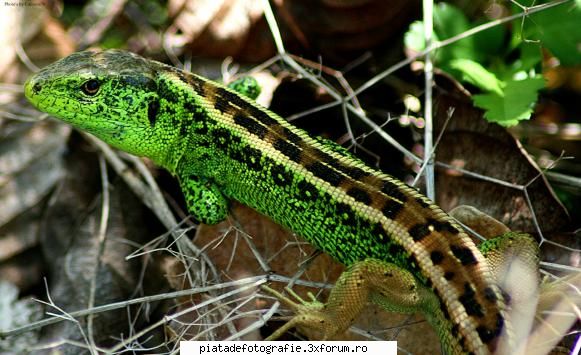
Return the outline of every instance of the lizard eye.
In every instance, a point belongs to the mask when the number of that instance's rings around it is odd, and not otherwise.
[[[99,91],[100,85],[99,81],[98,81],[94,79],[91,79],[82,84],[81,89],[86,95],[93,96]]]

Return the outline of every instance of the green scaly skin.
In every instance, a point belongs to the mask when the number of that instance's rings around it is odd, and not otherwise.
[[[459,225],[431,201],[400,181],[367,166],[331,142],[312,137],[234,90],[187,72],[119,50],[101,52],[79,52],[50,65],[29,79],[25,85],[25,95],[37,108],[96,136],[115,147],[139,156],[146,156],[178,177],[191,214],[201,222],[211,224],[221,222],[228,214],[228,200],[237,200],[255,209],[304,238],[318,248],[350,267],[330,296],[329,307],[344,306],[341,311],[308,308],[288,324],[317,328],[323,333],[323,338],[330,338],[344,331],[368,299],[390,310],[405,312],[423,312],[439,334],[445,351],[450,354],[468,353],[487,354],[498,348],[500,336],[509,323],[505,318],[505,303],[487,261]],[[241,91],[248,85],[243,83],[234,88]]]

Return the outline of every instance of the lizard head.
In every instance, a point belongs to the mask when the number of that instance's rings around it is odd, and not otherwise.
[[[91,134],[120,149],[136,155],[147,156],[163,164],[168,145],[172,137],[160,135],[161,128],[154,125],[160,105],[157,84],[158,73],[164,68],[161,63],[150,61],[132,53],[119,50],[108,50],[101,52],[85,51],[72,54],[46,67],[28,79],[25,85],[25,96],[36,108]]]

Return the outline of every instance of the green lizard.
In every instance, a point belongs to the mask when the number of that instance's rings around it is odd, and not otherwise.
[[[98,137],[115,147],[136,155],[148,157],[178,178],[191,214],[201,223],[216,224],[228,216],[228,199],[236,200],[253,208],[299,235],[349,268],[332,292],[328,306],[308,308],[294,318],[290,324],[313,328],[327,340],[346,330],[368,299],[391,311],[423,313],[438,333],[446,354],[488,354],[500,348],[502,334],[510,329],[506,313],[507,303],[495,279],[492,267],[462,228],[436,205],[412,188],[392,177],[367,166],[332,143],[309,135],[235,90],[188,72],[120,50],[109,50],[101,52],[86,51],[73,54],[43,69],[25,83],[25,96],[37,108]],[[517,240],[511,236],[503,240]]]

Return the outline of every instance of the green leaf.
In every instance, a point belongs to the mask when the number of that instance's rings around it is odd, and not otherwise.
[[[467,18],[459,8],[447,3],[438,3],[434,10],[434,30],[440,40],[444,40],[464,32],[471,28]],[[467,37],[441,49],[441,61],[448,61],[454,58],[477,59],[473,37]]]
[[[502,94],[492,92],[487,94],[473,95],[474,105],[485,110],[484,117],[491,122],[495,122],[504,126],[510,126],[515,125],[521,120],[529,119],[538,95],[538,91],[545,86],[544,78],[537,76],[518,81],[512,80],[506,82]]]
[[[461,10],[454,6],[446,3],[439,3],[434,9],[434,31],[433,40],[437,41],[450,38],[466,31],[472,27],[469,23],[467,17],[463,14]],[[439,63],[446,63],[450,60],[456,58],[463,58],[477,60],[479,53],[475,49],[473,36],[471,36],[439,49],[435,54],[435,61]],[[404,37],[404,42],[406,47],[417,51],[425,50],[426,46],[422,21],[415,21],[410,26]]]
[[[426,47],[423,25],[423,21],[414,21],[410,26],[408,30],[404,36],[404,41],[405,47],[413,50],[418,52],[423,51]],[[432,59],[436,62],[440,62],[441,56],[441,51],[437,51],[433,53],[433,57]],[[433,41],[438,41],[438,37],[437,33],[433,33]]]
[[[507,32],[507,28],[503,25],[498,25],[477,33],[473,35],[474,48],[478,56],[478,61],[480,62],[491,59],[496,59],[503,54],[503,50],[505,45],[505,39]],[[488,22],[490,20],[482,18],[478,20],[470,26],[472,28]]]
[[[525,78],[533,76],[537,73],[541,72],[541,68],[540,64],[542,59],[542,53],[540,44],[538,43],[527,42],[521,41],[517,47],[513,49],[513,60],[507,63],[502,62],[492,66],[488,67],[488,69],[495,73],[498,78],[503,81],[512,79],[521,80]]]
[[[499,95],[503,95],[502,89],[503,83],[492,73],[477,62],[466,59],[455,59],[450,61],[449,66],[452,69],[461,73],[461,80],[465,81],[480,88],[485,91],[493,92]]]
[[[404,41],[405,47],[419,52],[426,48],[425,40],[423,30],[423,21],[414,21],[410,26],[408,30],[404,36]]]
[[[542,57],[541,48],[538,43],[522,42],[519,47],[520,51],[520,56],[517,61],[520,65],[519,69],[527,71],[534,68],[536,66],[541,63]]]
[[[448,38],[468,30],[470,27],[468,20],[464,13],[457,7],[451,4],[443,2],[436,4],[433,15],[434,27],[443,38]]]
[[[530,17],[530,21],[525,22],[525,38],[529,40],[540,40],[543,46],[547,49],[560,60],[561,64],[571,66],[581,64],[581,6],[579,5],[581,1],[578,0],[574,3],[566,3],[535,14]]]

